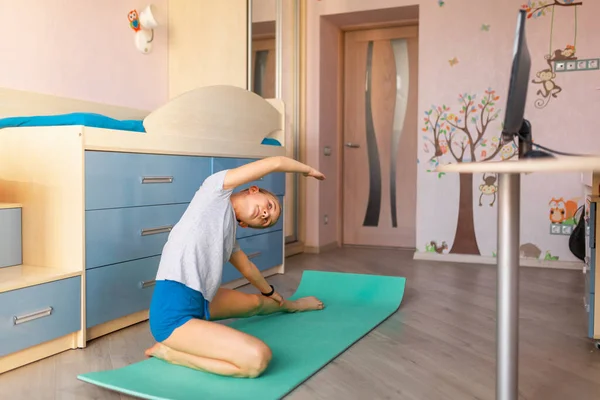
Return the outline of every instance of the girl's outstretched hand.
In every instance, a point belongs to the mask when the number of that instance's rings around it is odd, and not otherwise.
[[[321,180],[325,180],[325,175],[320,172],[316,170],[313,168],[311,168],[309,172],[305,173],[304,176],[314,177],[316,179]]]

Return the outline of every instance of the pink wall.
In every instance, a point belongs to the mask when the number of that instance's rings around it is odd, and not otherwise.
[[[75,1],[57,0],[0,0],[0,55],[0,87],[37,92],[135,108],[151,110],[165,102],[168,98],[167,53],[167,32],[166,28],[167,0],[152,0],[165,25],[155,31],[153,52],[145,55],[136,50],[133,39],[134,32],[128,25],[127,14],[131,9],[144,7],[149,3],[145,1],[121,0],[79,0]]]
[[[438,176],[426,171],[432,167],[426,163],[432,154],[425,151],[424,128],[423,117],[432,105],[446,105],[458,114],[458,95],[462,93],[476,94],[479,102],[489,87],[500,96],[495,107],[501,109],[498,119],[489,124],[487,136],[490,143],[499,134],[504,113],[517,12],[526,0],[486,1],[447,0],[441,8],[437,1],[383,0],[328,0],[308,2],[307,17],[307,132],[308,162],[320,168],[329,178],[326,185],[309,182],[306,245],[318,246],[337,241],[336,232],[323,224],[322,215],[336,213],[337,164],[322,155],[322,144],[335,142],[335,132],[330,129],[333,123],[326,121],[336,116],[328,113],[319,94],[325,92],[320,85],[329,84],[320,65],[323,61],[320,40],[323,28],[320,18],[327,15],[416,4],[420,4],[419,95],[419,155],[417,229],[417,248],[425,252],[425,244],[431,240],[446,241],[451,249],[454,243],[458,217],[459,179],[457,175]],[[594,118],[600,103],[600,72],[596,70],[559,73],[554,81],[564,89],[543,110],[533,107],[539,85],[530,84],[526,114],[534,128],[534,138],[537,142],[564,151],[594,153],[600,152],[600,137],[594,133]],[[550,235],[549,202],[552,197],[576,198],[583,193],[579,173],[523,176],[521,243],[533,243],[543,254],[547,251],[563,260],[574,260],[568,249],[568,237]],[[551,9],[546,10],[547,15],[527,20],[527,36],[532,59],[531,77],[548,66],[544,54],[574,43],[575,21],[575,7],[556,7],[552,43],[550,37]],[[475,176],[473,183],[473,217],[480,255],[491,256],[496,250],[496,231],[497,203],[491,208],[484,198],[484,207],[478,205],[481,176]],[[583,7],[578,7],[576,54],[580,59],[600,58],[599,36],[595,18],[600,12],[600,2],[583,0]],[[441,163],[454,162],[447,155],[440,159]],[[448,61],[456,57],[459,62],[452,67]],[[489,25],[489,31],[481,29],[483,24]]]

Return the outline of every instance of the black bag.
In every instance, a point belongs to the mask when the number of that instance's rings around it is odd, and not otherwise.
[[[573,255],[579,259],[583,261],[585,260],[586,251],[585,246],[585,240],[586,230],[585,223],[584,212],[582,211],[578,221],[571,234],[569,238],[569,248]],[[584,208],[581,205],[577,210],[575,216],[579,210]]]

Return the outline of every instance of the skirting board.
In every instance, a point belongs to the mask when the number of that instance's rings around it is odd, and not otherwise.
[[[305,251],[303,242],[297,241],[295,242],[289,243],[285,245],[285,258],[290,257],[299,254],[303,253]]]
[[[148,320],[148,310],[143,310],[132,314],[128,315],[87,329],[86,340],[89,341],[108,334],[144,321]]]
[[[77,333],[72,333],[58,338],[5,356],[0,358],[0,374],[57,354],[69,350],[76,348],[76,339]]]
[[[493,257],[457,254],[441,254],[425,252],[415,252],[413,258],[415,260],[421,260],[462,263],[483,264],[488,264],[493,265],[497,263],[497,258]],[[520,258],[520,266],[525,267],[534,267],[555,269],[580,270],[583,270],[584,262],[568,261],[551,261],[535,259]]]
[[[338,248],[339,247],[338,242],[334,242],[321,246],[316,247],[310,246],[304,246],[304,252],[307,253],[314,254],[318,254],[333,250]]]

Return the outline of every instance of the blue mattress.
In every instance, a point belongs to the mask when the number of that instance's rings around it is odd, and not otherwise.
[[[0,119],[0,129],[18,127],[60,126],[65,126],[80,125],[88,127],[137,132],[145,132],[143,124],[143,120],[117,120],[104,115],[92,113],[71,113],[58,115],[36,116],[12,117]],[[280,142],[275,139],[269,138],[264,138],[261,144],[266,145],[281,146]]]

